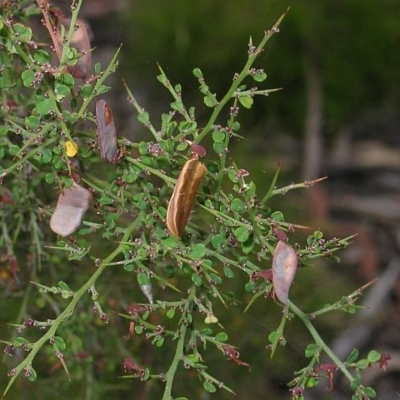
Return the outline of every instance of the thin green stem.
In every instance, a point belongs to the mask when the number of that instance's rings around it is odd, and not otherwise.
[[[314,339],[317,345],[326,353],[342,372],[350,382],[353,382],[354,378],[345,365],[333,352],[326,344],[321,337],[311,322],[308,315],[306,314],[291,302],[289,300],[288,304],[290,309],[304,324]]]
[[[172,400],[172,388],[176,372],[179,365],[184,355],[184,347],[186,336],[189,326],[187,320],[187,315],[190,314],[192,303],[195,298],[196,292],[196,287],[192,286],[188,295],[183,313],[180,322],[181,326],[178,332],[178,341],[177,343],[174,357],[166,374],[166,382],[162,400]]]
[[[226,104],[227,104],[234,95],[234,94],[243,81],[248,75],[248,73],[254,62],[259,55],[263,50],[264,47],[269,40],[275,33],[279,32],[279,26],[286,14],[285,12],[279,19],[273,27],[273,28],[265,32],[264,38],[261,41],[257,48],[253,50],[251,48],[249,51],[249,56],[247,62],[242,70],[233,82],[231,86],[221,101],[216,105],[210,118],[208,122],[201,133],[196,137],[195,142],[200,143],[213,127],[217,118]]]
[[[59,326],[65,321],[70,318],[73,313],[75,307],[80,300],[96,282],[111,261],[121,253],[124,245],[120,244],[110,255],[103,260],[97,269],[84,285],[79,290],[75,292],[70,302],[59,316],[55,319],[47,332],[37,341],[33,344],[31,350],[25,359],[13,370],[13,374],[6,388],[3,393],[2,400],[5,396],[22,370],[30,366],[37,353],[55,334]],[[138,219],[137,219],[127,228],[122,241],[126,242],[129,238],[131,234],[137,227],[140,223]]]

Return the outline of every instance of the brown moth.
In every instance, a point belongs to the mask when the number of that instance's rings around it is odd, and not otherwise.
[[[113,116],[110,108],[104,100],[99,100],[96,104],[96,118],[98,139],[100,151],[100,155],[102,159],[106,159],[110,162],[115,162],[117,157],[117,139],[115,126]]]
[[[194,158],[187,161],[184,165],[179,177],[168,206],[166,221],[167,227],[171,234],[179,238],[181,237],[188,220],[190,212],[194,203],[197,190],[203,177],[206,172],[206,168],[198,159]]]
[[[92,199],[92,195],[90,191],[77,184],[75,181],[70,188],[64,190],[59,195],[55,211],[50,220],[50,227],[52,231],[64,237],[73,233],[81,224],[84,213],[86,212]]]
[[[276,296],[282,303],[286,305],[288,301],[289,290],[295,276],[297,268],[297,256],[296,252],[292,247],[280,239],[274,251],[272,269],[272,277],[274,289]]]

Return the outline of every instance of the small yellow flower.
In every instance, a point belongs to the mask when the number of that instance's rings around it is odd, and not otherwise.
[[[74,157],[78,152],[78,145],[73,141],[66,141],[65,143],[66,153],[68,157]]]
[[[217,316],[216,318],[215,315],[214,315],[210,313],[210,314],[207,315],[204,321],[207,324],[214,324],[218,322]]]

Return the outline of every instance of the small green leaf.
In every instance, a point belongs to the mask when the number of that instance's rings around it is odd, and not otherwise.
[[[278,331],[276,330],[274,330],[268,335],[268,339],[269,341],[272,345],[276,345],[278,343],[280,336]]]
[[[283,222],[284,220],[284,216],[282,212],[278,211],[276,211],[271,214],[270,218],[276,221]]]
[[[138,121],[144,124],[148,123],[149,121],[149,113],[144,111],[139,114],[138,115],[137,117]]]
[[[63,110],[62,113],[62,114],[66,121],[71,123],[75,123],[76,119],[76,116],[71,113],[71,112],[67,110]]]
[[[52,103],[51,99],[48,99],[46,98],[41,100],[36,103],[36,110],[38,114],[43,115],[48,115],[52,110]]]
[[[226,239],[224,235],[220,234],[219,234],[212,236],[211,241],[212,246],[217,250],[221,248],[225,242]]]
[[[70,89],[69,87],[63,84],[59,83],[56,82],[55,87],[55,92],[57,100],[58,101],[60,101],[71,94]]]
[[[239,99],[239,101],[245,108],[250,109],[252,106],[254,102],[253,98],[249,96],[240,96]]]
[[[139,285],[146,285],[150,284],[150,278],[147,273],[143,272],[141,272],[137,274],[137,281]]]
[[[34,60],[40,64],[43,65],[49,62],[51,57],[50,57],[49,53],[41,49],[36,51],[35,52],[33,56]]]
[[[142,326],[138,325],[135,325],[135,332],[140,335],[141,334],[143,333],[143,330]]]
[[[139,143],[138,149],[140,154],[143,155],[147,155],[148,153],[148,143],[143,141]]]
[[[247,282],[245,286],[245,291],[249,293],[250,293],[254,292],[255,288],[255,283],[251,282]]]
[[[198,259],[203,258],[206,254],[206,247],[201,243],[194,245],[191,250],[190,256],[193,258]]]
[[[177,100],[177,101],[171,103],[170,106],[172,109],[180,112],[184,110],[184,106],[182,101],[181,100]]]
[[[163,73],[157,76],[157,80],[163,84],[165,84],[169,81],[168,80],[165,74]]]
[[[193,72],[192,70],[194,76],[198,79],[202,78],[203,76],[202,72],[199,68],[195,68],[194,70],[193,68]]]
[[[367,358],[370,363],[372,363],[380,361],[381,357],[381,354],[375,350],[373,350],[369,352]]]
[[[223,271],[226,277],[229,278],[234,278],[234,273],[230,267],[228,266],[224,266],[223,269]]]
[[[172,309],[172,308],[168,310],[166,314],[167,318],[172,319],[174,317],[175,313],[175,309]]]
[[[179,151],[183,151],[188,147],[188,143],[186,142],[182,142],[180,143],[176,146],[176,150]]]
[[[214,149],[215,153],[220,154],[224,152],[226,148],[225,144],[222,142],[214,142],[213,145],[213,151]]]
[[[74,85],[75,81],[73,77],[70,73],[64,72],[56,76],[57,82],[58,82],[67,86],[71,89]]]
[[[235,229],[234,234],[238,241],[242,243],[246,242],[249,238],[250,234],[249,229],[246,227],[239,227]]]
[[[214,273],[210,273],[209,278],[210,276],[210,278],[213,282],[213,283],[218,285],[222,284],[222,280],[220,276]]]
[[[319,379],[315,377],[308,377],[306,384],[307,389],[308,388],[311,388],[317,386],[319,382]]]
[[[25,125],[28,129],[37,129],[40,125],[40,119],[36,116],[30,115],[32,116],[26,117],[24,121]]]
[[[32,382],[37,380],[37,374],[35,370],[31,367],[30,366],[29,371],[28,369],[25,373],[25,376],[27,376],[29,381],[31,381]]]
[[[219,332],[215,337],[216,340],[222,342],[226,342],[228,339],[228,335],[224,332]]]
[[[203,386],[206,391],[210,393],[215,393],[217,390],[216,386],[212,383],[208,381],[204,381]]]
[[[365,369],[369,367],[370,366],[370,362],[366,359],[363,359],[359,360],[356,364],[357,367],[361,369]]]
[[[32,84],[35,78],[34,72],[31,70],[27,69],[22,72],[21,76],[23,83],[24,86],[26,87],[30,87]]]
[[[312,358],[314,355],[319,353],[320,349],[318,345],[314,343],[311,343],[306,347],[305,352],[305,356],[308,358]]]
[[[24,25],[19,23],[15,23],[13,26],[15,32],[15,36],[17,37],[19,41],[27,43],[27,42],[31,41],[32,37],[32,29]]]
[[[374,389],[370,387],[366,387],[364,388],[364,392],[368,397],[369,398],[376,398],[376,394],[377,395]]]
[[[236,198],[232,200],[231,204],[231,208],[233,212],[240,212],[244,211],[245,207],[244,203],[240,199]]]
[[[191,277],[191,279],[194,284],[199,287],[202,285],[202,279],[198,274],[194,273],[193,273]]]
[[[43,150],[43,154],[41,158],[42,162],[45,164],[51,162],[52,158],[52,152],[47,148]]]
[[[55,179],[55,174],[51,173],[47,173],[45,176],[45,179],[46,183],[50,184],[54,183]]]
[[[266,80],[267,78],[267,74],[263,72],[259,73],[257,73],[253,75],[253,79],[257,82],[262,82]]]
[[[247,239],[249,240],[247,240],[241,244],[241,248],[244,254],[250,254],[253,250],[255,243],[254,244],[254,239],[252,236]]]
[[[64,351],[66,349],[66,345],[64,340],[60,337],[59,336],[55,336],[54,339],[54,344],[60,351]]]
[[[17,337],[15,338],[13,343],[15,347],[21,347],[23,345],[29,344],[29,341],[26,339],[22,337]]]
[[[86,85],[83,85],[79,92],[79,95],[84,99],[88,98],[91,94],[93,89],[92,85],[88,84],[84,84]]]
[[[212,133],[212,138],[214,142],[224,142],[225,140],[226,135],[224,131],[214,130]]]
[[[99,201],[101,204],[106,205],[110,205],[114,203],[114,199],[111,198],[105,195],[102,195]]]
[[[16,156],[20,151],[20,147],[14,144],[12,144],[11,146],[10,144],[9,150],[9,154],[12,156]]]
[[[211,108],[215,107],[217,103],[214,97],[210,95],[206,95],[203,100],[205,105],[210,108]]]
[[[353,349],[352,351],[346,360],[345,363],[348,364],[355,362],[358,359],[359,355],[359,351],[357,349]]]

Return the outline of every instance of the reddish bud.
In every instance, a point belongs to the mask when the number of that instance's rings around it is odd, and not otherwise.
[[[132,373],[136,375],[141,375],[143,374],[143,370],[133,359],[129,358],[125,358],[123,364],[124,369],[126,373]]]
[[[315,372],[319,375],[322,373],[326,375],[329,380],[329,386],[326,390],[331,391],[333,390],[333,377],[334,373],[338,368],[336,364],[323,364],[315,368]]]
[[[205,157],[206,155],[206,149],[202,146],[194,142],[193,142],[189,145],[191,145],[192,153],[198,157]]]
[[[140,305],[135,303],[128,306],[128,310],[129,314],[135,317],[136,316],[140,314],[142,314],[148,311],[148,307],[143,305]]]
[[[391,359],[391,355],[389,354],[383,353],[385,354],[381,354],[381,358],[379,362],[379,367],[383,370],[385,371],[387,366],[388,366],[389,362]]]
[[[223,345],[221,347],[228,359],[236,363],[236,364],[250,368],[250,366],[248,363],[244,362],[239,359],[240,354],[233,346],[229,345]]]
[[[287,241],[288,239],[288,237],[286,233],[280,229],[278,228],[274,228],[273,231],[276,238],[281,241]]]

